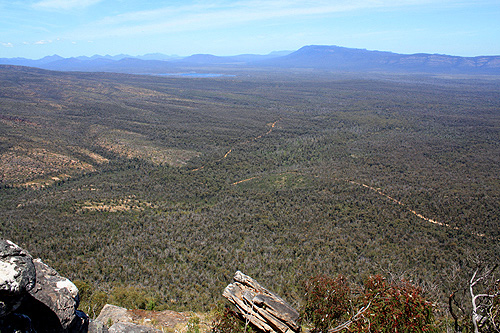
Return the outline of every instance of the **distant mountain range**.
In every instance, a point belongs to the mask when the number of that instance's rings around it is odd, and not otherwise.
[[[101,56],[65,58],[55,55],[36,60],[21,58],[0,58],[0,64],[27,66],[51,70],[68,71],[115,72],[137,74],[153,74],[170,73],[189,68],[207,69],[216,67],[220,69],[257,68],[306,68],[333,71],[362,72],[438,73],[459,74],[487,74],[500,75],[500,56],[463,57],[437,54],[399,54],[390,52],[374,51],[334,46],[325,46],[313,45],[304,47],[294,52],[290,51],[273,52],[266,55],[245,54],[234,56],[216,56],[208,54],[198,54],[187,57],[171,56],[156,53],[133,57],[127,55],[107,56]]]

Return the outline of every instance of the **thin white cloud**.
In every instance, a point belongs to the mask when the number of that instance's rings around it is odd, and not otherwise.
[[[43,0],[33,4],[33,7],[37,9],[58,10],[64,10],[81,9],[98,3],[103,0]]]
[[[147,33],[161,33],[189,31],[235,25],[243,23],[295,16],[323,14],[353,10],[359,7],[348,2],[336,5],[331,5],[322,1],[316,1],[312,4],[307,2],[272,0],[268,1],[245,1],[234,3],[214,5],[215,4],[204,4],[188,5],[177,7],[166,7],[155,10],[132,12],[106,18],[88,25],[78,32],[93,38],[109,36],[128,36]]]
[[[52,43],[52,41],[50,40],[41,40],[33,43],[35,44],[33,45],[42,45]]]
[[[1,44],[5,47],[9,47],[10,48],[14,47],[14,45],[12,43],[8,42],[7,43],[3,43]]]
[[[108,17],[91,23],[72,32],[71,38],[81,37],[94,39],[109,37],[126,37],[150,34],[175,33],[189,31],[197,31],[223,27],[230,27],[253,22],[260,22],[295,17],[306,17],[351,12],[359,10],[390,10],[413,6],[453,6],[463,4],[465,0],[443,0],[436,5],[435,0],[308,0],[242,0],[240,1],[222,1],[198,2],[191,4],[176,6],[168,6],[152,10],[130,12]],[[43,0],[52,2],[61,0]]]

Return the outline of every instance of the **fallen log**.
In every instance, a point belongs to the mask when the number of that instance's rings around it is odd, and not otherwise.
[[[255,280],[239,271],[237,271],[234,277],[234,282],[228,285],[223,292],[223,296],[236,306],[241,313],[243,317],[259,329],[265,332],[292,333],[300,332],[301,329],[297,322],[300,314],[282,299],[276,295],[264,288]]]

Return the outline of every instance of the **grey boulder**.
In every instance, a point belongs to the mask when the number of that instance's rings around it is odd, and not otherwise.
[[[39,258],[32,261],[34,262],[36,273],[36,283],[34,288],[30,291],[28,296],[23,303],[21,310],[31,318],[34,326],[38,331],[47,332],[83,332],[87,330],[88,324],[88,317],[82,312],[77,310],[79,303],[78,288],[69,280],[59,275],[55,270],[44,263]]]
[[[151,327],[139,325],[128,322],[118,322],[110,327],[108,331],[110,333],[160,333],[163,331]]]
[[[124,322],[132,322],[132,319],[126,308],[121,307],[114,305],[106,304],[102,309],[99,315],[96,320],[106,324],[110,326],[115,323]]]
[[[9,240],[0,239],[0,318],[6,316],[17,309],[21,304],[26,292],[30,291],[35,286],[36,276],[35,269],[32,258],[27,251],[24,250]]]

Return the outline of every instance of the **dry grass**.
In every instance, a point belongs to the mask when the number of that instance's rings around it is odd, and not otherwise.
[[[138,200],[133,196],[122,199],[105,200],[97,201],[86,201],[83,203],[78,205],[77,211],[81,212],[84,211],[92,211],[113,212],[136,211],[142,211],[148,208],[154,208],[154,205],[151,203]]]
[[[100,127],[95,127],[93,132],[98,134],[97,144],[103,148],[124,157],[131,159],[135,158],[148,161],[157,165],[166,164],[173,166],[183,166],[188,161],[194,157],[200,156],[198,152],[162,147],[149,140],[143,135],[129,131],[119,130],[107,130]]]
[[[79,147],[72,147],[73,150],[90,158],[96,163],[98,164],[102,164],[109,163],[109,160],[106,158],[102,156],[87,149]]]
[[[87,172],[95,170],[91,164],[83,162],[73,157],[66,155],[54,152],[41,148],[33,148],[13,147],[4,152],[0,157],[1,182],[12,183],[24,186],[42,186],[49,185],[64,178],[68,178],[71,173]],[[31,181],[26,182],[27,178]]]

